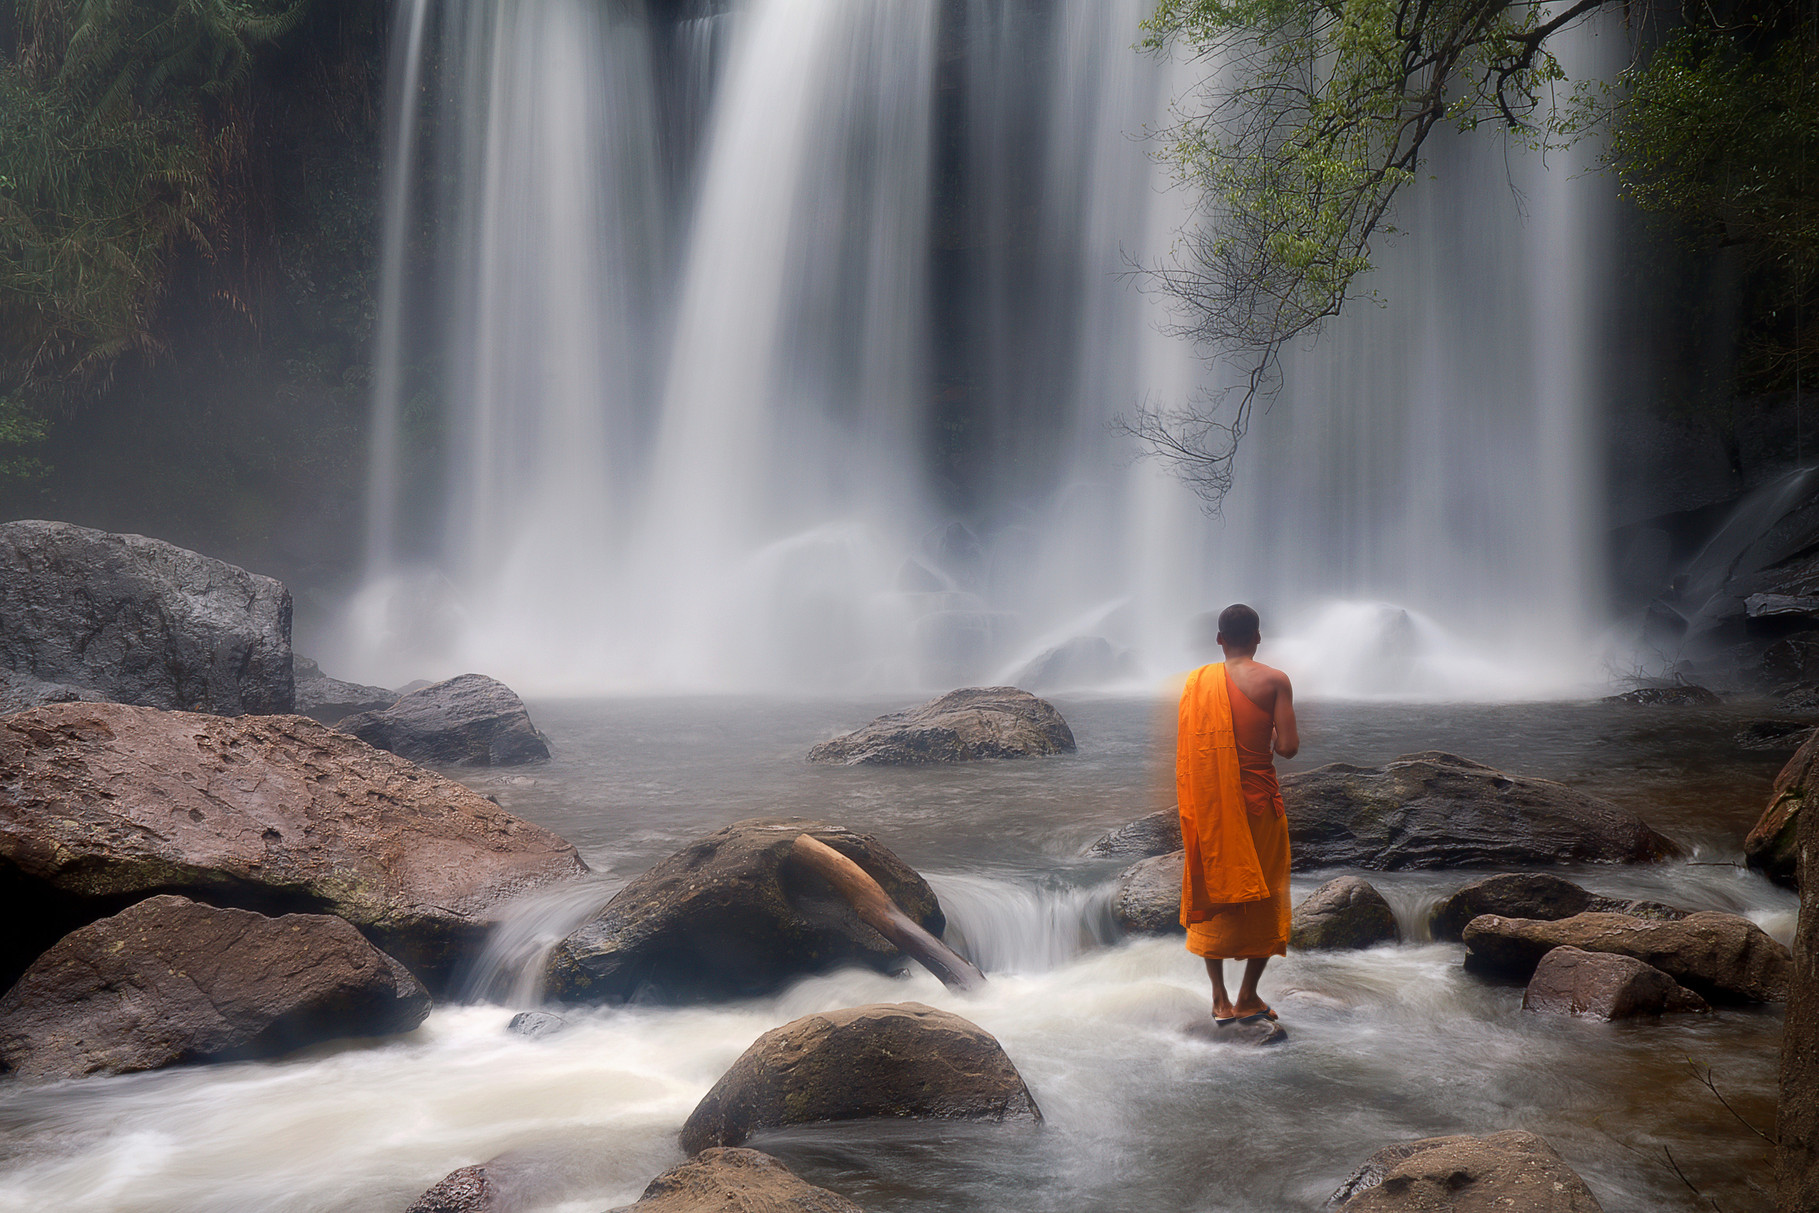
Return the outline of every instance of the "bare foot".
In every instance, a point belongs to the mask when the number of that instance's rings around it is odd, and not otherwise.
[[[1227,1019],[1235,1017],[1237,1013],[1229,1001],[1215,999],[1213,1006],[1213,1018],[1218,1019]]]

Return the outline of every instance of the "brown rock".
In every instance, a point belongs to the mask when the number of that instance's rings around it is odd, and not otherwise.
[[[1709,1011],[1705,999],[1679,985],[1664,972],[1632,957],[1611,953],[1589,952],[1565,945],[1549,951],[1541,960],[1525,991],[1523,1009],[1541,1013],[1574,1015],[1607,1020],[1672,1011]]]
[[[1798,871],[1800,811],[1809,790],[1819,783],[1815,768],[1819,763],[1819,732],[1802,744],[1775,779],[1768,805],[1744,841],[1746,862],[1776,882],[1796,889],[1800,888]]]
[[[1794,946],[1780,1065],[1775,1162],[1779,1213],[1808,1213],[1819,1208],[1819,814],[1807,814],[1799,821],[1797,846],[1801,901]]]
[[[1320,950],[1357,950],[1383,943],[1401,942],[1401,933],[1392,908],[1379,891],[1360,877],[1347,875],[1323,884],[1293,909],[1291,924],[1290,946],[1297,949]]]
[[[0,1000],[0,1061],[25,1078],[50,1079],[153,1069],[182,1062],[271,1055],[330,1038],[407,1032],[428,1016],[430,997],[411,974],[338,917],[296,914],[271,919],[249,911],[201,905],[178,896],[162,895],[137,903],[121,913],[81,927],[38,958]]]
[[[689,1116],[679,1136],[684,1150],[692,1154],[715,1145],[738,1145],[760,1130],[791,1125],[877,1118],[921,1118],[986,1121],[1023,1117],[1039,1120],[1041,1114],[1016,1068],[993,1037],[962,1017],[917,1003],[879,1004],[805,1016],[763,1034],[727,1071]]]
[[[1510,1130],[1479,1137],[1461,1135],[1431,1138],[1390,1146],[1377,1152],[1332,1195],[1326,1208],[1344,1213],[1599,1213],[1602,1208],[1582,1179],[1538,1135],[1520,1130]]]
[[[920,875],[874,838],[836,826],[799,819],[754,819],[736,823],[685,847],[627,885],[598,914],[552,949],[545,971],[549,996],[562,1001],[620,1003],[636,998],[668,1002],[690,1002],[762,995],[806,975],[852,964],[892,973],[906,966],[909,958],[865,923],[819,874],[800,868],[790,857],[795,837],[805,832],[851,859],[875,879],[906,914],[938,939],[946,925],[937,897]]]
[[[481,674],[465,674],[398,696],[388,707],[342,718],[335,727],[372,745],[417,762],[442,765],[487,766],[515,765],[550,757],[544,737],[536,730],[520,697],[504,684]]]
[[[1075,741],[1064,719],[1049,702],[1014,687],[987,687],[954,690],[917,707],[879,717],[854,732],[819,743],[809,751],[809,762],[845,765],[906,765],[1051,755],[1076,751]]]
[[[450,1173],[418,1197],[407,1209],[405,1213],[503,1213],[507,1203],[501,1198],[499,1187],[490,1174],[485,1163],[460,1168]]]
[[[327,912],[346,919],[434,988],[444,985],[458,961],[482,942],[496,904],[524,890],[586,873],[571,845],[460,785],[306,718],[291,716],[224,718],[110,704],[69,703],[43,707],[0,720],[0,914],[25,927],[0,944],[14,974],[59,935],[151,893],[168,892],[268,911]]]
[[[1716,912],[1699,912],[1674,921],[1644,919],[1620,914],[1590,912],[1551,922],[1486,915],[1473,920],[1464,931],[1468,966],[1528,979],[1546,953],[1561,945],[1634,957],[1656,968],[1713,1002],[1769,1002],[1787,998],[1791,960],[1788,950],[1744,917]]]
[[[863,1213],[858,1206],[835,1193],[804,1182],[775,1158],[749,1148],[710,1148],[654,1179],[636,1203],[612,1213],[759,1213]]]
[[[1648,862],[1679,855],[1683,849],[1622,808],[1551,781],[1513,776],[1450,754],[1432,751],[1403,756],[1377,769],[1340,763],[1282,777],[1282,787],[1289,823],[1294,868],[1301,870],[1337,867],[1373,870],[1400,870],[1456,867]]]
[[[1127,869],[1118,878],[1112,902],[1112,917],[1123,931],[1136,934],[1186,933],[1179,919],[1183,867],[1186,852],[1178,850],[1173,853],[1143,860]]]
[[[1465,926],[1474,918],[1484,914],[1552,921],[1591,911],[1628,914],[1637,917],[1677,919],[1686,917],[1686,912],[1654,902],[1624,900],[1600,896],[1560,877],[1535,872],[1493,876],[1468,884],[1436,905],[1429,914],[1429,927],[1434,940],[1461,940]]]

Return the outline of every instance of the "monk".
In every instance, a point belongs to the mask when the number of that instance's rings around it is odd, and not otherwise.
[[[1256,990],[1270,956],[1285,955],[1290,926],[1289,878],[1290,854],[1285,812],[1271,754],[1292,758],[1299,750],[1291,683],[1284,673],[1254,660],[1261,640],[1259,614],[1248,605],[1234,604],[1220,613],[1216,641],[1226,660],[1198,668],[1189,675],[1179,704],[1176,769],[1178,804],[1185,854],[1180,918],[1188,933],[1187,949],[1204,958],[1213,989],[1213,1017],[1220,1024],[1277,1017]],[[1243,960],[1243,974],[1235,1000],[1225,985],[1224,960]]]

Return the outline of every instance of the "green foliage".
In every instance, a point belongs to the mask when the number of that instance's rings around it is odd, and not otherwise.
[[[1796,21],[1788,37],[1762,37],[1760,30],[1693,28],[1676,33],[1648,62],[1628,74],[1629,95],[1609,151],[1625,192],[1645,209],[1673,217],[1700,247],[1733,249],[1749,286],[1754,311],[1740,371],[1746,390],[1785,390],[1819,370],[1819,326],[1809,323],[1819,311],[1819,34]]]
[[[1179,303],[1179,331],[1240,365],[1247,374],[1235,408],[1225,413],[1217,403],[1140,414],[1129,427],[1214,504],[1230,485],[1231,464],[1255,395],[1266,388],[1281,347],[1337,314],[1371,264],[1370,239],[1385,228],[1393,199],[1416,175],[1422,143],[1442,119],[1470,128],[1489,118],[1539,139],[1560,124],[1551,106],[1533,122],[1565,74],[1545,46],[1548,37],[1602,1],[1586,0],[1555,10],[1524,0],[1162,0],[1146,28],[1150,50],[1184,49],[1209,69],[1203,85],[1179,101],[1167,156],[1201,205],[1174,264],[1157,269],[1160,280]]]
[[[246,74],[254,45],[283,33],[298,20],[306,0],[35,0],[21,5],[18,53],[0,66],[0,387],[45,399],[67,398],[103,383],[115,360],[130,350],[149,355],[159,348],[153,321],[176,247],[186,242],[206,255],[222,218],[221,177],[240,143],[227,100]]]
[[[28,481],[40,478],[50,470],[40,459],[28,452],[46,440],[47,430],[45,423],[15,398],[0,396],[0,480]]]

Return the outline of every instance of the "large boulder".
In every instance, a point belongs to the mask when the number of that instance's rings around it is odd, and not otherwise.
[[[761,1035],[703,1098],[680,1131],[681,1146],[690,1154],[715,1146],[740,1145],[757,1131],[794,1125],[882,1118],[913,1118],[983,1121],[1042,1117],[1021,1076],[992,1035],[957,1015],[917,1003],[877,1004],[805,1016]]]
[[[1585,1183],[1540,1136],[1521,1130],[1509,1130],[1480,1137],[1461,1135],[1430,1138],[1386,1147],[1371,1156],[1328,1200],[1327,1210],[1349,1213],[1601,1213],[1601,1206]]]
[[[282,583],[156,539],[97,531],[60,522],[18,521],[0,525],[0,665],[23,678],[8,689],[12,707],[67,701],[69,688],[115,702],[228,715],[292,711],[291,597]]]
[[[1138,862],[1121,873],[1114,887],[1112,906],[1113,919],[1124,932],[1136,934],[1159,934],[1184,933],[1179,917],[1185,851],[1178,850],[1171,854],[1152,857]]]
[[[434,988],[446,982],[456,964],[485,941],[497,904],[530,888],[583,875],[587,869],[571,845],[458,784],[306,718],[291,716],[224,718],[119,705],[70,703],[0,718],[0,914],[11,928],[0,941],[0,966],[9,978],[63,933],[149,895],[166,892],[271,912],[324,912],[346,919]]]
[[[1809,790],[1819,784],[1819,732],[1799,747],[1779,773],[1774,783],[1768,805],[1744,842],[1745,861],[1775,882],[1799,888],[1798,860],[1799,856],[1800,811]]]
[[[1085,849],[1084,855],[1091,858],[1135,856],[1140,857],[1159,856],[1182,850],[1183,846],[1178,807],[1171,806],[1140,818],[1103,835]]]
[[[163,894],[74,931],[36,960],[0,1000],[0,1062],[25,1078],[50,1079],[153,1069],[181,1062],[265,1056],[335,1037],[380,1035],[410,1030],[430,1013],[430,996],[406,968],[374,947],[347,922],[327,915],[292,914],[272,919],[249,911],[214,907]]]
[[[755,1150],[736,1147],[709,1148],[654,1179],[637,1202],[612,1213],[837,1213],[863,1213],[858,1206],[835,1193],[802,1181],[777,1159]]]
[[[1508,918],[1558,920],[1589,911],[1620,913],[1638,917],[1670,919],[1686,918],[1686,912],[1659,903],[1611,898],[1597,895],[1572,882],[1556,876],[1539,873],[1516,873],[1493,876],[1469,884],[1435,904],[1428,917],[1431,936],[1438,941],[1460,941],[1466,924],[1480,915],[1493,914]]]
[[[353,714],[385,709],[397,701],[401,694],[383,688],[347,682],[326,675],[314,660],[302,657],[293,657],[295,692],[293,711],[331,725]]]
[[[1049,702],[1011,686],[953,690],[918,707],[878,717],[858,730],[817,744],[808,753],[809,762],[844,765],[905,765],[1038,756],[1075,752],[1075,740],[1065,720]]]
[[[1293,909],[1289,942],[1293,948],[1307,950],[1357,950],[1383,943],[1400,943],[1401,933],[1391,906],[1378,890],[1360,877],[1347,875],[1323,884]]]
[[[1791,965],[1790,951],[1744,917],[1716,912],[1698,912],[1670,922],[1620,914],[1589,912],[1552,922],[1485,915],[1473,920],[1464,931],[1468,966],[1528,980],[1549,950],[1564,946],[1629,956],[1651,965],[1713,1002],[1768,1002],[1786,999]]]
[[[1570,945],[1553,949],[1544,955],[1525,989],[1523,1009],[1539,1013],[1569,1015],[1609,1020],[1668,1011],[1701,1011],[1709,1009],[1703,998],[1679,985],[1670,975],[1628,955],[1584,951]]]
[[[1653,861],[1680,855],[1683,849],[1620,807],[1550,781],[1514,776],[1450,754],[1432,751],[1403,756],[1376,769],[1336,763],[1282,779],[1295,867],[1300,870],[1334,867],[1393,870],[1570,863],[1625,863]]]
[[[507,686],[484,675],[465,674],[407,693],[382,710],[359,713],[340,720],[335,727],[372,745],[417,762],[442,765],[493,766],[513,765],[549,758],[548,744],[532,724],[522,699]]]
[[[910,917],[938,938],[946,926],[938,900],[922,877],[874,838],[839,827],[798,819],[754,819],[736,823],[689,845],[628,884],[597,915],[554,947],[546,965],[546,987],[551,997],[562,1001],[621,1003],[632,999],[683,1002],[754,996],[772,992],[802,976],[847,965],[897,972],[908,959],[854,913],[821,876],[798,865],[790,856],[794,838],[805,832],[852,860],[872,876]]]
[[[1779,1213],[1806,1213],[1819,1208],[1819,817],[1818,813],[1801,816],[1797,837],[1797,861],[1801,898],[1794,944],[1780,1064],[1775,1163]]]

